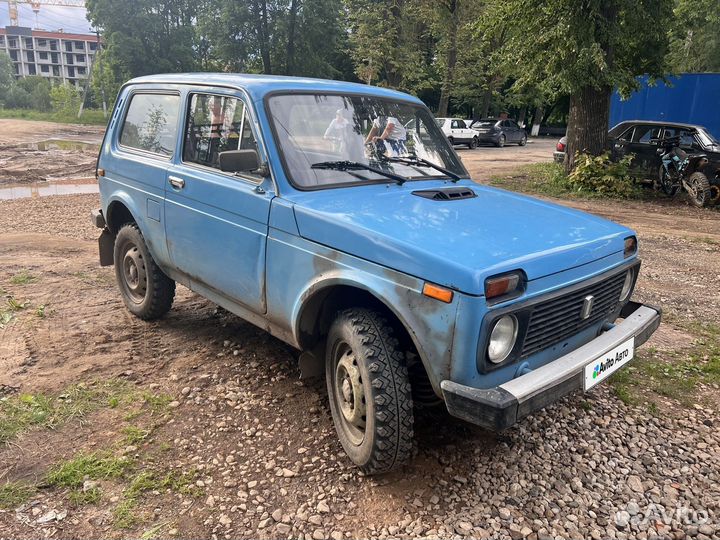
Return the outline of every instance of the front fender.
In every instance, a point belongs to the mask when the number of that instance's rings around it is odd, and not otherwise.
[[[304,312],[317,298],[335,287],[351,287],[368,293],[384,304],[396,317],[404,327],[414,344],[436,391],[440,394],[440,383],[450,371],[450,361],[458,299],[458,293],[450,304],[424,296],[422,292],[424,281],[289,234],[274,231],[268,243],[268,316],[278,324],[284,319],[297,344],[302,344],[301,323]],[[289,274],[287,268],[293,268]]]

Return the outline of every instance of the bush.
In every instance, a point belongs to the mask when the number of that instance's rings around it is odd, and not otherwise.
[[[23,88],[17,85],[12,85],[7,91],[4,96],[4,105],[9,108],[18,108],[27,109],[31,108],[31,95]]]
[[[49,111],[52,107],[52,103],[50,94],[51,90],[51,86],[50,82],[47,78],[39,76],[29,76],[18,81],[17,85],[25,90],[30,96],[31,107],[36,110],[43,111]]]
[[[81,100],[81,96],[77,88],[72,85],[66,83],[59,85],[54,85],[50,91],[50,96],[54,112],[60,116],[67,116],[78,113]]]
[[[627,198],[637,194],[637,187],[633,179],[630,175],[630,166],[633,156],[629,154],[618,161],[612,161],[608,152],[597,156],[585,154],[578,154],[575,159],[575,168],[567,177],[565,182],[570,190],[596,194],[602,196]]]

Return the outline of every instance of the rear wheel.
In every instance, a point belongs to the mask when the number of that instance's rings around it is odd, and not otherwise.
[[[659,186],[663,193],[668,196],[672,197],[676,194],[678,190],[678,186],[672,180],[669,176],[667,171],[662,164],[659,169]]]
[[[497,147],[504,147],[504,146],[506,142],[506,138],[504,134],[502,134],[499,138],[497,143],[496,144]]]
[[[710,199],[709,203],[715,205],[720,204],[720,183],[715,183],[710,185]]]
[[[366,474],[387,472],[409,458],[413,447],[413,404],[408,372],[404,357],[398,348],[398,341],[393,337],[391,328],[382,316],[371,310],[355,308],[339,312],[328,333],[326,352],[326,379],[331,410],[336,430],[341,443],[348,456]]]
[[[157,265],[150,254],[142,234],[136,224],[125,224],[117,234],[114,247],[114,262],[116,277],[123,301],[130,312],[141,319],[149,320],[161,317],[170,309],[174,298],[175,290],[175,282],[164,274]]]
[[[468,144],[469,149],[474,149],[478,147],[479,142],[477,137],[473,137],[469,143]]]
[[[700,208],[701,207],[707,206],[711,199],[711,191],[709,182],[705,174],[701,172],[695,172],[690,177],[687,182],[690,189],[689,190],[690,199],[693,205]]]

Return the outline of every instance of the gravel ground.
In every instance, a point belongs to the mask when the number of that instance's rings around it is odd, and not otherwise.
[[[28,393],[60,394],[71,384],[101,380],[123,381],[138,398],[112,407],[102,404],[82,418],[27,432],[0,449],[0,480],[42,486],[25,502],[0,511],[0,538],[294,538],[308,540],[353,538],[644,539],[720,538],[720,434],[717,408],[702,401],[688,408],[671,401],[656,414],[624,404],[604,385],[585,395],[573,395],[499,434],[475,428],[436,410],[419,411],[416,427],[417,448],[413,461],[395,473],[379,477],[362,477],[344,456],[332,425],[323,382],[299,382],[294,352],[275,339],[181,287],[172,311],[161,321],[146,324],[127,315],[115,288],[112,269],[97,267],[96,231],[89,225],[88,212],[98,204],[96,194],[0,201],[0,289],[29,304],[0,333],[0,397]],[[682,287],[683,277],[694,264],[710,278],[718,252],[717,214],[633,202],[630,218],[645,243],[643,275],[638,293],[692,319],[718,313],[718,297]],[[50,466],[84,453],[106,451],[133,460],[133,470],[116,478],[86,479],[82,488],[101,490],[99,500],[89,504],[72,503],[70,488],[48,486],[44,480]],[[148,473],[187,475],[192,482],[182,490],[161,483],[143,489],[129,510],[135,519],[120,527],[117,516],[137,479]],[[664,323],[658,354],[687,345],[688,335]],[[623,222],[623,211],[609,202],[572,203]],[[145,436],[129,444],[127,434],[129,429],[142,429]],[[34,278],[23,284],[12,278],[26,271]],[[45,306],[42,319],[34,314],[40,305]]]

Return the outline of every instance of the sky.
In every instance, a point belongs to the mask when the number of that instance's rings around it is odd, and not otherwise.
[[[90,28],[90,24],[85,17],[85,8],[41,5],[37,20],[40,29],[54,31],[62,28],[65,32],[88,33]],[[35,16],[29,4],[18,3],[19,26],[35,28]],[[0,0],[0,27],[4,28],[9,22],[9,14],[8,3],[4,0]]]

